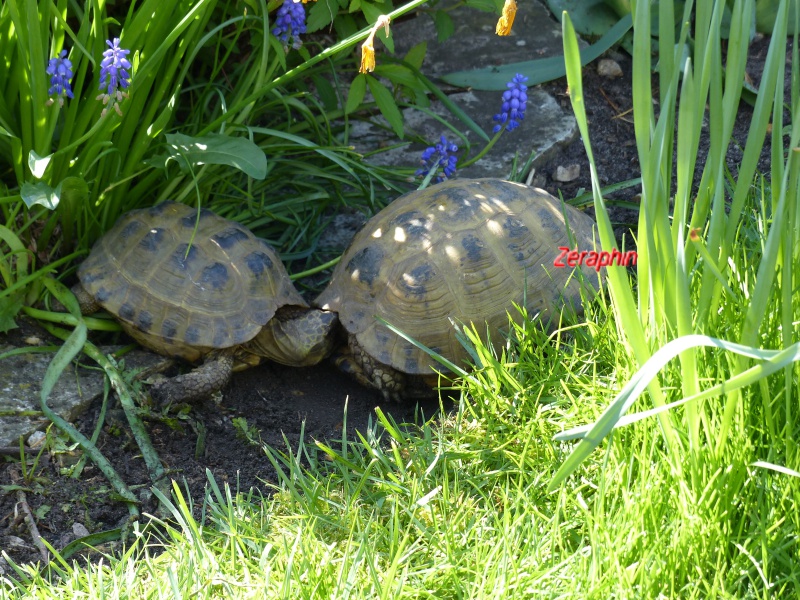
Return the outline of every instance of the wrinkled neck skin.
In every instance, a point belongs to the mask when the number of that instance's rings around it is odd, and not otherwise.
[[[313,308],[294,306],[287,306],[279,309],[274,316],[262,329],[256,337],[245,345],[245,350],[252,354],[289,366],[313,366],[331,354],[336,341],[336,335],[338,327],[338,317],[336,313]]]

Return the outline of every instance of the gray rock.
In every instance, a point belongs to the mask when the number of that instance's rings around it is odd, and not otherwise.
[[[608,58],[600,59],[597,65],[597,74],[606,78],[617,78],[622,76],[623,72],[621,66],[615,60]]]
[[[421,71],[432,80],[450,72],[529,60],[562,54],[561,25],[551,17],[549,11],[539,2],[520,2],[512,34],[506,37],[499,37],[494,33],[498,15],[461,7],[449,13],[456,27],[454,35],[443,43],[438,43],[432,19],[427,14],[392,25],[392,35],[395,42],[395,55],[401,56],[420,41],[427,41],[427,55]],[[506,131],[489,153],[474,165],[458,170],[458,177],[509,177],[515,155],[521,167],[532,152],[536,154],[534,166],[549,159],[552,152],[574,140],[577,134],[577,127],[571,112],[565,111],[553,97],[540,89],[533,87],[528,90],[526,117],[520,127],[510,132]],[[414,143],[371,155],[368,160],[377,165],[419,168],[421,154],[427,145],[436,144],[443,133],[452,142],[456,137],[436,119],[421,111],[411,108],[402,111],[407,137],[420,136],[430,144]],[[463,110],[491,137],[494,124],[493,115],[500,112],[502,92],[468,90],[450,94],[449,98]],[[365,153],[384,146],[399,143],[385,123],[379,116],[373,124],[361,122],[354,125],[350,140],[358,151]],[[464,135],[471,146],[469,156],[475,156],[486,144],[475,134],[470,131],[442,105],[433,99],[431,111],[449,122]],[[467,148],[461,140],[456,140],[460,147],[462,159]],[[379,60],[384,47],[376,45]]]
[[[567,166],[558,166],[553,177],[554,180],[560,182],[569,182],[577,179],[580,175],[580,171],[581,169],[579,164],[572,164]]]
[[[43,429],[50,423],[44,416],[5,416],[9,413],[22,413],[28,411],[40,411],[41,384],[52,357],[52,353],[29,353],[14,356],[0,360],[0,407],[3,413],[0,417],[0,446],[18,446],[19,435],[26,439],[35,431]],[[48,406],[67,421],[73,421],[83,413],[94,398],[102,393],[104,376],[101,370],[73,366],[63,372],[48,399]],[[149,352],[135,351],[127,354],[125,359],[127,365],[145,366],[157,363],[162,358]],[[0,353],[12,350],[12,346],[0,346]],[[118,348],[103,348],[103,352],[112,352]]]

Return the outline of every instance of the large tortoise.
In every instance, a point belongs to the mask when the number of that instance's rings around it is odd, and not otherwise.
[[[478,332],[492,331],[492,343],[501,341],[500,331],[508,327],[508,315],[520,318],[512,303],[527,307],[528,314],[547,313],[558,322],[558,311],[566,302],[581,313],[581,280],[596,290],[599,284],[599,271],[584,265],[580,269],[553,267],[563,247],[593,250],[593,219],[538,189],[498,179],[452,180],[400,197],[372,218],[354,238],[333,273],[330,284],[312,304],[337,313],[348,337],[348,348],[336,361],[364,384],[378,388],[388,400],[430,393],[437,380],[433,369],[442,370],[442,366],[422,350],[388,329],[378,317],[400,329],[412,338],[460,366],[469,356],[457,339],[453,323],[474,323]]]
[[[79,283],[73,289],[85,315],[103,307],[119,321],[125,331],[143,346],[158,353],[195,362],[205,359],[203,365],[191,372],[153,385],[151,395],[159,401],[187,401],[218,391],[236,370],[257,364],[263,357],[292,366],[314,365],[330,353],[337,315],[310,308],[293,286],[284,267],[272,248],[239,224],[223,218],[206,209],[198,210],[177,202],[165,202],[151,208],[135,210],[124,215],[95,245],[78,270]]]

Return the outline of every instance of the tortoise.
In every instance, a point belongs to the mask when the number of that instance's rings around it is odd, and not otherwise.
[[[96,244],[78,271],[79,282],[73,289],[85,315],[102,307],[118,320],[125,331],[141,345],[160,354],[204,364],[193,371],[156,384],[150,389],[153,400],[181,402],[197,399],[219,390],[227,383],[232,371],[252,366],[267,358],[286,365],[301,366],[316,364],[331,352],[337,315],[310,308],[294,287],[275,250],[244,227],[203,208],[199,210],[170,200],[155,206],[126,213]]]
[[[545,191],[500,179],[450,180],[401,196],[369,220],[353,239],[335,269],[328,287],[311,303],[324,310],[336,312],[347,336],[347,345],[335,360],[341,368],[355,376],[361,383],[379,389],[388,401],[430,395],[442,366],[428,354],[389,329],[378,317],[459,366],[469,357],[452,323],[474,323],[485,341],[487,328],[496,342],[499,331],[508,326],[509,313],[517,321],[522,320],[512,303],[527,307],[528,314],[554,317],[567,304],[581,314],[581,282],[596,290],[600,283],[599,270],[584,265],[579,268],[553,268],[562,248],[593,248],[593,220],[573,207],[565,205]]]

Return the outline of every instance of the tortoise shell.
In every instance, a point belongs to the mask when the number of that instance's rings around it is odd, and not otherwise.
[[[278,308],[288,305],[307,306],[292,284],[282,263],[272,248],[241,225],[221,217],[206,209],[196,209],[180,203],[167,201],[151,208],[135,210],[124,215],[96,244],[77,272],[83,288],[104,308],[119,320],[125,330],[143,345],[159,353],[195,361],[212,350],[232,347],[250,341],[274,315]]]
[[[339,313],[340,322],[367,354],[405,374],[431,374],[431,367],[442,367],[423,351],[394,333],[375,318],[382,318],[421,343],[459,365],[469,356],[457,339],[454,324],[473,322],[485,340],[487,324],[494,343],[502,340],[497,331],[507,328],[509,315],[521,320],[512,303],[527,307],[529,316],[541,311],[555,311],[567,301],[580,313],[580,282],[573,268],[553,268],[562,247],[593,249],[593,219],[570,206],[565,205],[544,191],[498,179],[452,180],[401,196],[371,219],[354,238],[333,273],[331,283],[313,304]],[[600,281],[595,269],[583,266],[586,281],[596,289]],[[564,215],[568,218],[571,235],[567,231]]]

